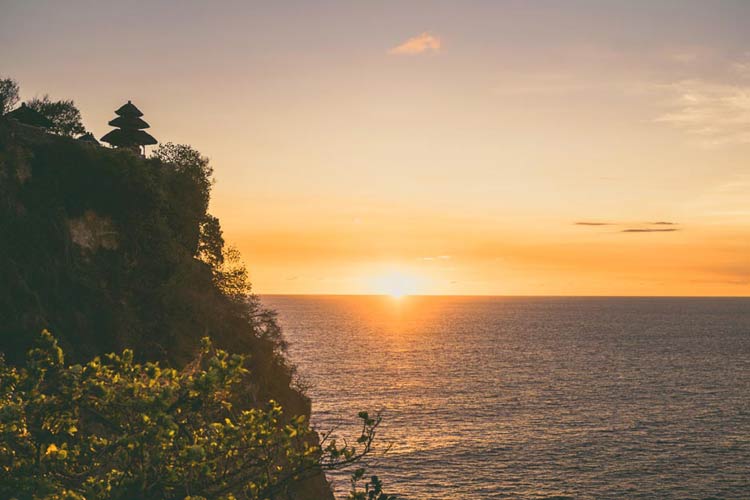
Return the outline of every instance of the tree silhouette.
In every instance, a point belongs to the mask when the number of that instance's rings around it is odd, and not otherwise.
[[[27,106],[49,119],[52,123],[50,130],[64,136],[72,137],[84,134],[86,130],[82,122],[81,114],[75,105],[74,100],[68,100],[52,101],[47,94],[41,98],[35,98],[27,102]]]
[[[0,117],[13,109],[19,101],[19,86],[17,82],[9,77],[4,79],[0,79]]]

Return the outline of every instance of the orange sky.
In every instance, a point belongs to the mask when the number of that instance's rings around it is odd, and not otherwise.
[[[2,4],[0,40],[0,73],[18,79],[24,99],[44,93],[77,101],[88,127],[101,137],[115,108],[130,98],[143,110],[157,139],[192,144],[212,159],[217,178],[211,210],[221,218],[227,240],[241,249],[259,293],[380,293],[599,295],[750,295],[750,13],[750,2],[627,2],[413,1],[407,2],[217,2],[134,2],[123,5],[75,1],[62,13],[54,2],[33,1]]]

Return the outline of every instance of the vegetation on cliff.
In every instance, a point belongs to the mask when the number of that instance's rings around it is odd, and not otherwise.
[[[4,286],[0,290],[0,346],[10,362],[21,361],[41,329],[53,330],[72,359],[80,361],[96,355],[136,346],[142,359],[159,360],[180,368],[193,358],[202,337],[209,336],[221,347],[249,355],[249,364],[258,378],[255,396],[260,402],[278,396],[297,413],[305,412],[306,400],[289,389],[293,372],[283,356],[284,344],[272,312],[264,309],[258,298],[251,294],[248,274],[235,252],[225,246],[218,220],[207,213],[212,171],[207,160],[191,147],[167,144],[146,159],[127,151],[105,149],[7,122],[0,124],[0,231],[4,239],[0,251]]]
[[[273,311],[266,310],[251,290],[248,273],[236,251],[225,245],[219,221],[208,212],[213,172],[208,160],[190,146],[164,144],[147,159],[127,150],[113,150],[0,118],[0,349],[3,353],[0,425],[4,493],[25,485],[18,498],[76,498],[63,492],[91,498],[184,498],[188,496],[224,497],[319,499],[333,498],[321,471],[359,456],[347,447],[321,446],[316,433],[309,426],[310,403],[295,386],[294,371],[285,356],[285,345]],[[214,480],[220,468],[242,464],[238,459],[230,464],[225,453],[232,453],[230,434],[237,438],[244,433],[258,440],[252,445],[273,448],[262,460],[250,453],[245,457],[253,463],[275,464],[280,470],[241,467],[243,480],[233,490]],[[377,479],[352,498],[385,499]],[[53,330],[57,340],[44,336],[45,346],[37,347],[40,330]],[[149,496],[127,496],[137,487],[160,493]],[[362,443],[368,451],[373,434],[366,431]],[[267,437],[259,438],[260,422],[266,422]],[[88,484],[87,491],[70,487],[77,481]],[[49,488],[51,497],[33,493],[38,488]],[[364,415],[365,431],[377,423]],[[73,363],[69,366],[62,363],[62,349]],[[127,443],[141,443],[135,456]],[[196,463],[197,442],[205,442]],[[155,479],[168,467],[167,479]],[[95,488],[113,488],[106,496]],[[364,472],[357,470],[354,479],[362,480]],[[209,336],[216,348],[204,345]],[[119,472],[105,471],[110,464]]]
[[[53,101],[47,94],[40,98],[36,97],[22,104],[22,109],[13,111],[20,98],[20,88],[17,82],[10,78],[1,78],[0,83],[0,117],[12,111],[28,115],[29,112],[38,115],[44,127],[51,132],[68,137],[80,136],[87,133],[82,121],[82,117],[73,100],[65,100]]]
[[[242,384],[248,376],[244,357],[218,350],[205,338],[197,359],[182,371],[163,368],[157,363],[136,364],[132,350],[96,358],[85,364],[65,365],[63,352],[50,334],[44,331],[39,347],[30,351],[26,365],[19,368],[0,364],[0,498],[59,500],[184,500],[217,500],[286,498],[294,484],[323,470],[353,463],[369,451],[379,420],[362,413],[363,428],[356,447],[327,443],[324,449],[311,438],[306,415],[284,418],[283,408],[272,400],[260,408],[242,408]],[[364,492],[352,491],[350,498],[389,498],[368,494],[381,488],[375,479]]]

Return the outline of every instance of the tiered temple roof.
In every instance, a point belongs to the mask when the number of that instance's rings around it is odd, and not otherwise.
[[[143,146],[157,144],[158,141],[152,136],[143,130],[150,127],[149,124],[142,119],[143,113],[129,101],[114,112],[119,115],[108,123],[116,128],[101,138],[102,141],[110,144],[115,147],[134,149],[140,151]]]

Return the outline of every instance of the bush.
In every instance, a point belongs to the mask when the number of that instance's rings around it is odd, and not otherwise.
[[[357,447],[338,447],[334,440],[324,448],[314,440],[306,417],[284,418],[281,407],[272,400],[262,409],[242,409],[243,391],[241,382],[247,375],[244,357],[216,349],[205,338],[197,359],[182,371],[161,367],[156,363],[135,364],[132,351],[98,357],[83,365],[65,366],[63,352],[52,335],[44,331],[38,348],[30,350],[25,367],[17,368],[0,363],[0,497],[41,500],[79,500],[264,499],[283,494],[292,483],[324,470],[349,465],[369,453],[379,420],[360,413],[363,424]],[[386,500],[393,497],[370,495],[373,483],[381,495],[379,481],[369,483],[365,492],[356,492],[356,483],[365,472],[358,468],[353,478],[354,487],[350,498]]]
[[[66,100],[52,101],[47,94],[41,98],[35,98],[27,102],[28,107],[38,112],[50,120],[53,125],[50,130],[58,134],[69,137],[78,136],[87,132],[82,122],[81,114],[73,100]]]

